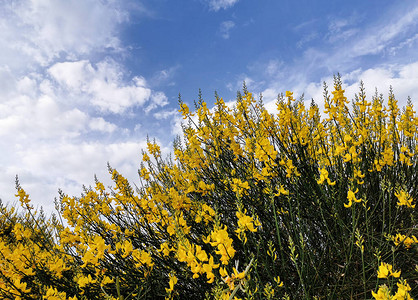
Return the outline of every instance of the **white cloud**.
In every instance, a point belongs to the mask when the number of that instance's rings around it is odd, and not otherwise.
[[[301,48],[306,44],[315,39],[319,36],[318,35],[316,32],[312,32],[310,33],[302,36],[302,38],[296,43],[296,47],[298,48]]]
[[[359,32],[361,29],[355,27],[362,18],[360,13],[354,13],[344,19],[339,17],[331,17],[328,26],[328,31],[326,35],[326,38],[329,42],[334,43],[338,41],[343,42]]]
[[[168,104],[168,99],[164,93],[160,92],[156,92],[151,94],[151,104],[147,107],[145,108],[145,112],[147,113],[152,110],[158,107],[162,107]]]
[[[12,89],[14,82],[15,84],[15,79],[12,73],[8,67],[6,66],[1,66],[0,64],[0,96],[7,96],[8,94]]]
[[[223,39],[229,39],[230,35],[230,31],[235,27],[235,23],[233,21],[229,20],[230,21],[225,21],[220,24],[220,26],[219,31]]]
[[[0,4],[0,65],[7,64],[13,68],[18,67],[22,68],[28,63],[46,65],[57,58],[78,55],[88,54],[92,51],[103,51],[109,48],[120,50],[120,42],[115,34],[119,24],[128,20],[128,14],[118,7],[118,2],[112,1],[101,1],[87,0],[83,1],[73,0],[18,0],[7,3]]]
[[[72,0],[17,0],[13,1],[0,1],[0,151],[0,198],[7,203],[14,203],[14,178],[17,173],[23,186],[31,196],[35,206],[42,205],[48,213],[54,208],[52,203],[59,187],[71,195],[79,195],[83,184],[93,183],[93,176],[96,172],[101,179],[110,182],[106,167],[107,161],[132,180],[137,180],[137,169],[140,156],[140,149],[146,146],[145,137],[122,126],[123,122],[114,123],[115,114],[137,113],[136,107],[165,106],[168,98],[161,92],[152,90],[148,85],[146,79],[140,76],[126,76],[127,72],[120,63],[106,57],[111,54],[124,54],[125,49],[118,37],[119,26],[128,20],[128,15],[121,7],[121,1]]]
[[[89,125],[90,129],[93,130],[110,133],[114,132],[117,128],[117,126],[116,125],[106,121],[102,118],[100,117],[98,118],[94,118],[90,120]]]
[[[276,59],[271,59],[273,60],[269,60],[266,67],[265,66],[265,71],[268,76],[271,76],[278,73],[280,68],[283,64],[283,62]]]
[[[403,107],[406,103],[408,95],[410,96],[415,108],[418,108],[418,93],[416,84],[418,81],[418,61],[416,62],[404,65],[385,66],[366,70],[357,75],[357,82],[347,87],[347,91],[353,95],[358,92],[359,81],[364,80],[365,87],[370,99],[377,87],[378,92],[383,94],[386,100],[389,91],[389,87],[392,86],[395,95],[399,105]]]
[[[88,98],[91,104],[97,107],[104,112],[119,113],[123,113],[129,108],[136,106],[141,106],[151,98],[151,89],[148,88],[144,78],[136,76],[130,82],[126,83],[123,77],[122,67],[113,61],[108,59],[97,64],[96,68],[87,60],[71,62],[58,63],[49,68],[48,72],[60,85],[66,92],[75,97],[83,96]],[[165,96],[161,93],[157,94],[158,100]]]
[[[277,112],[277,106],[276,104],[278,93],[275,89],[269,89],[271,88],[264,90],[262,93],[264,106],[269,113],[273,113]]]
[[[209,0],[209,5],[211,9],[215,11],[219,11],[221,9],[226,9],[236,4],[239,0]]]
[[[318,20],[319,19],[311,19],[306,21],[305,21],[299,24],[294,27],[293,28],[294,31],[298,31],[313,27],[314,25]]]
[[[93,177],[95,173],[109,185],[111,177],[107,174],[106,163],[108,161],[131,180],[137,183],[137,171],[141,149],[146,147],[144,136],[135,134],[135,141],[132,140],[133,133],[111,122],[108,115],[96,116],[97,111],[91,110],[91,106],[108,111],[121,112],[139,103],[136,99],[149,99],[151,104],[162,106],[167,102],[164,93],[150,91],[147,87],[144,79],[138,78],[127,83],[120,77],[117,69],[104,64],[94,67],[87,61],[56,64],[45,74],[33,73],[18,78],[3,68],[3,73],[8,78],[11,88],[7,91],[7,95],[0,95],[0,148],[2,152],[0,159],[0,167],[3,171],[0,177],[0,198],[7,203],[14,203],[14,176],[18,174],[24,187],[31,196],[35,206],[41,205],[50,213],[53,209],[52,201],[60,187],[70,195],[79,195],[83,184],[93,184]],[[113,105],[109,102],[100,102],[110,98],[103,97],[103,89],[110,95],[123,97]],[[78,95],[84,100],[93,99],[90,105],[86,106],[76,100]],[[140,94],[137,98],[130,95],[126,90],[133,90],[132,94]],[[142,97],[142,89],[146,90],[146,97]]]
[[[51,145],[38,145],[38,149],[26,148],[20,149],[17,154],[21,161],[7,168],[5,174],[0,175],[0,184],[6,188],[2,190],[0,197],[4,200],[13,202],[9,195],[14,195],[14,176],[18,174],[22,185],[29,194],[35,206],[42,205],[46,211],[50,212],[54,209],[53,202],[54,197],[58,196],[57,192],[60,187],[68,195],[80,195],[83,185],[94,185],[93,178],[95,174],[104,182],[106,186],[111,185],[111,177],[107,172],[106,162],[109,162],[111,166],[117,169],[132,182],[138,182],[137,170],[139,165],[140,155],[140,149],[146,147],[146,141],[138,142],[104,143],[99,142],[91,143],[58,143],[51,147]],[[3,198],[6,194],[9,198]]]
[[[90,181],[93,174],[87,174],[85,166],[88,165],[90,170],[102,170],[108,160],[111,165],[126,168],[126,165],[132,165],[135,173],[139,164],[139,154],[141,149],[146,147],[145,141],[139,143],[137,142],[105,143],[100,142],[80,143],[81,144],[67,143],[58,144],[51,150],[48,145],[41,146],[39,150],[35,152],[25,149],[21,151],[22,163],[26,166],[28,170],[37,170],[40,177],[52,175],[63,176],[69,180],[76,182]]]
[[[77,137],[85,130],[85,126],[89,115],[76,108],[66,109],[60,108],[56,100],[47,95],[42,95],[38,98],[30,98],[24,95],[20,96],[6,100],[2,106],[2,114],[0,117],[0,135],[5,141],[10,143],[9,147],[13,147],[13,143],[23,139],[28,143],[41,139],[48,140]]]
[[[79,95],[85,99],[91,94],[93,100],[97,101],[108,98],[101,97],[103,90],[123,98],[113,106],[107,106],[99,102],[91,102],[97,106],[112,109],[117,113],[137,103],[124,89],[139,90],[145,85],[145,80],[138,79],[124,84],[122,79],[118,77],[114,69],[102,67],[93,68],[88,61],[57,65],[45,74],[34,73],[19,77],[10,75],[10,72],[2,70],[7,76],[11,87],[6,95],[0,95],[0,148],[2,152],[0,159],[0,167],[3,171],[0,177],[0,198],[7,202],[14,202],[14,175],[19,174],[23,186],[32,195],[35,205],[43,205],[49,213],[53,207],[51,203],[59,187],[70,194],[79,193],[82,185],[91,182],[95,172],[106,178],[106,161],[125,172],[130,179],[135,180],[140,149],[145,147],[145,139],[137,135],[134,143],[124,128],[120,128],[105,117],[96,117],[94,112],[74,100],[74,95]],[[155,91],[155,97],[151,97],[157,105],[165,105],[164,94]],[[113,139],[113,143],[108,143],[108,137],[116,132],[123,133],[118,135],[120,141]],[[148,99],[152,94],[151,90],[144,88]],[[98,133],[104,135],[104,138],[94,138]],[[90,83],[90,87],[84,85]]]
[[[159,120],[168,119],[170,117],[178,116],[179,114],[178,110],[176,109],[172,109],[174,110],[162,111],[154,113],[154,117]]]
[[[181,67],[180,63],[176,65],[159,71],[155,73],[153,77],[150,80],[151,84],[153,85],[157,85],[166,84],[170,86],[174,86],[175,84],[176,83],[172,80],[178,70],[178,69],[182,68]]]

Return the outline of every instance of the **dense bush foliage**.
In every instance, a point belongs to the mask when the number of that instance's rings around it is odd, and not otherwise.
[[[149,140],[139,172],[141,183],[134,187],[116,170],[109,168],[115,186],[107,189],[98,179],[94,187],[86,188],[82,197],[72,197],[62,194],[58,206],[58,217],[48,218],[33,209],[25,191],[18,185],[18,195],[25,212],[18,215],[13,208],[1,207],[0,260],[0,294],[3,299],[104,299],[150,299],[167,298],[190,299],[409,299],[418,295],[418,234],[416,201],[418,197],[418,119],[410,102],[401,111],[391,90],[386,105],[381,94],[367,99],[362,85],[351,105],[345,97],[340,78],[336,77],[331,95],[324,84],[325,116],[314,102],[308,107],[289,92],[277,98],[277,111],[270,113],[244,88],[233,107],[216,96],[216,106],[210,110],[202,99],[197,102],[195,112],[191,112],[185,103],[180,101],[181,112],[184,117],[183,136],[175,141],[173,157],[161,158],[160,146]]]

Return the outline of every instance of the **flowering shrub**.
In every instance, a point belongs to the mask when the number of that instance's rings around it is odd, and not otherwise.
[[[231,108],[219,97],[211,111],[202,99],[198,100],[194,113],[180,100],[180,110],[185,120],[182,137],[174,142],[173,157],[163,159],[159,146],[150,140],[139,170],[140,184],[134,188],[118,171],[108,166],[115,186],[107,189],[97,178],[95,187],[86,188],[81,198],[61,194],[57,217],[48,219],[31,207],[29,197],[18,184],[18,196],[26,213],[18,215],[13,208],[1,207],[0,260],[0,296],[5,299],[329,299],[410,299],[417,296],[418,264],[417,215],[418,183],[418,119],[410,102],[401,111],[391,90],[385,107],[383,96],[375,95],[369,100],[366,96],[362,85],[351,106],[344,95],[340,78],[336,77],[332,94],[324,85],[325,116],[313,101],[308,108],[290,92],[278,96],[276,113],[269,113],[246,89],[238,95],[235,106]]]

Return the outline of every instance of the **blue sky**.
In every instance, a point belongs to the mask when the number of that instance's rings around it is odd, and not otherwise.
[[[213,105],[215,89],[225,101],[233,101],[244,80],[251,92],[263,94],[265,104],[272,109],[277,94],[289,90],[322,104],[322,81],[332,85],[332,76],[340,71],[349,98],[353,97],[361,80],[365,81],[366,91],[371,97],[376,87],[386,96],[391,84],[400,103],[404,105],[409,95],[418,107],[418,3],[414,1],[363,1],[195,0],[135,0],[6,0],[0,3],[0,198],[7,203],[15,203],[14,177],[18,173],[22,185],[31,196],[34,204],[51,212],[58,188],[71,195],[80,195],[83,184],[92,185],[94,173],[107,184],[111,184],[106,167],[107,162],[127,176],[131,181],[136,182],[141,149],[145,148],[147,135],[158,140],[166,154],[170,152],[172,140],[180,131],[181,118],[178,113],[178,93],[189,105],[197,98],[199,87],[209,105]]]

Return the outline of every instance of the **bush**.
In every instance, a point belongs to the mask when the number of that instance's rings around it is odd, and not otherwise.
[[[25,216],[16,214],[13,209],[2,207],[2,214],[0,295],[4,298],[38,299],[41,295],[48,299],[150,299],[167,298],[190,299],[364,299],[410,299],[418,294],[416,284],[418,277],[418,235],[416,201],[418,197],[418,174],[417,153],[418,119],[410,101],[401,112],[391,90],[386,107],[382,96],[376,95],[368,102],[362,85],[349,110],[340,77],[335,77],[332,96],[324,85],[325,117],[314,102],[306,109],[303,99],[295,100],[291,92],[278,96],[276,113],[272,114],[244,88],[243,93],[238,93],[236,104],[231,108],[216,96],[216,106],[210,110],[200,96],[193,114],[180,99],[180,110],[184,117],[183,136],[174,142],[174,157],[162,158],[160,148],[155,142],[149,141],[139,170],[140,184],[134,188],[121,174],[108,166],[115,185],[107,190],[97,178],[95,187],[86,188],[81,198],[61,194],[57,215],[65,220],[60,223],[55,217],[48,220],[31,208],[27,194],[18,185],[18,195],[26,212]]]

